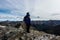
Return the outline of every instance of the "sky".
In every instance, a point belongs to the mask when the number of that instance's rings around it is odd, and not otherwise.
[[[26,12],[29,12],[31,17],[31,20],[60,20],[60,0],[0,0],[0,21],[10,20],[11,21],[22,21],[24,17],[26,14]]]

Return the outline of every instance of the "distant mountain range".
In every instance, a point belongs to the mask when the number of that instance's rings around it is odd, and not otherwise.
[[[36,24],[41,25],[42,24],[55,26],[58,25],[60,25],[60,20],[50,20],[46,21],[31,21],[31,24]],[[0,24],[5,25],[3,24],[7,25],[5,24],[11,24],[9,25],[13,24],[22,23],[22,21],[1,21]]]
[[[36,28],[37,30],[42,31],[53,34],[60,35],[60,20],[50,20],[48,21],[31,21],[31,26]],[[22,21],[2,21],[1,23],[0,21],[0,25],[9,26],[16,27],[16,25],[21,25]]]

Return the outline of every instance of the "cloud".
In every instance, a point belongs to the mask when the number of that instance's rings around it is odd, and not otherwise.
[[[60,13],[55,13],[50,16],[56,16],[60,15]]]
[[[9,20],[13,20],[11,19],[15,20],[13,19],[18,20],[22,20],[22,18],[25,14],[25,10],[24,12],[25,8],[25,7],[23,3],[24,3],[24,1],[18,0],[0,0],[0,20],[4,19]]]
[[[50,15],[52,15],[52,14],[56,15],[56,13],[60,13],[60,0],[0,0],[0,14],[4,13],[3,14],[4,17],[2,17],[4,20],[5,18],[10,20],[12,19],[16,19],[19,18],[18,20],[22,20],[20,18],[23,17],[25,16],[27,11],[29,11],[31,16],[31,18],[35,20],[36,19],[40,19],[38,20],[42,19],[45,20],[51,19],[55,19],[51,17],[54,17]],[[38,18],[39,15],[40,18]],[[58,18],[58,16],[55,17]],[[14,17],[17,16],[16,18]],[[8,18],[7,17],[8,14]],[[4,15],[5,15],[6,16],[4,16]],[[11,17],[11,15],[12,15],[12,16]]]
[[[21,16],[12,15],[8,14],[0,14],[0,20],[4,19],[5,20],[11,20],[9,21],[13,20],[16,21],[14,20],[18,21],[16,20],[20,21],[23,20],[23,17]]]

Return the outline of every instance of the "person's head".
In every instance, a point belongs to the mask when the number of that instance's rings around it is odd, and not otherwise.
[[[29,12],[27,12],[26,16],[30,16]]]

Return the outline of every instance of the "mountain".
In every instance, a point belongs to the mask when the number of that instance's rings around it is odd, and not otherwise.
[[[35,27],[31,26],[30,29],[30,33],[28,33],[24,30],[26,30],[26,26],[23,22],[19,27],[20,28],[18,28],[11,26],[4,26],[4,28],[1,24],[0,29],[0,40],[60,40],[60,36],[52,34],[46,33],[47,32],[37,30]],[[18,25],[17,24],[17,26],[18,26]],[[37,27],[38,27],[38,26],[37,25]],[[57,31],[56,30],[56,32],[57,32]]]

